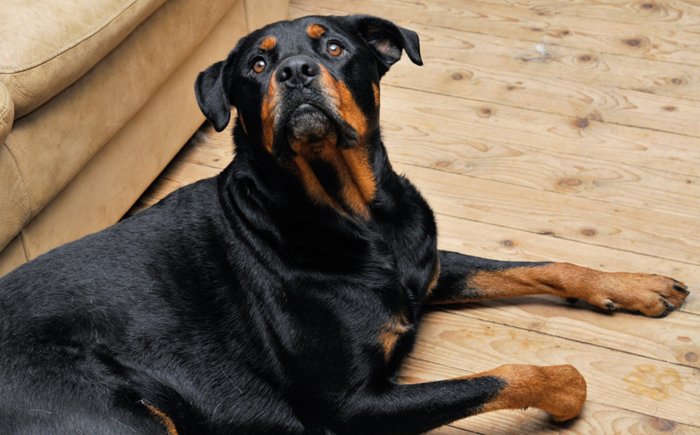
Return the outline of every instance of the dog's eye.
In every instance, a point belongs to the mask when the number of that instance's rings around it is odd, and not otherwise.
[[[343,54],[343,47],[338,43],[334,41],[329,41],[327,45],[327,50],[330,55],[334,57],[337,57]]]
[[[264,59],[260,57],[259,57],[257,58],[256,58],[253,64],[252,68],[254,72],[259,74],[263,72],[266,68],[267,65]]]

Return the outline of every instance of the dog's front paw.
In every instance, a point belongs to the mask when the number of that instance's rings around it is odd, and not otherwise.
[[[542,372],[546,389],[541,401],[533,406],[548,412],[554,421],[561,422],[566,421],[574,418],[580,415],[586,399],[587,393],[587,388],[585,380],[578,370],[570,365],[561,365],[559,366],[552,366],[538,367]]]
[[[591,293],[585,298],[589,303],[607,311],[621,310],[635,312],[651,317],[664,317],[674,310],[680,308],[689,293],[685,284],[672,278],[659,275],[636,273],[601,273],[591,284]]]

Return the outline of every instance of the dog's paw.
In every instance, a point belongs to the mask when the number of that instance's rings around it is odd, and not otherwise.
[[[560,422],[566,421],[575,418],[581,414],[587,395],[587,388],[585,380],[578,370],[570,365],[562,365],[558,366],[553,366],[537,367],[541,372],[544,379],[543,383],[545,390],[542,399],[534,406],[547,412],[555,421]]]
[[[590,283],[591,287],[588,295],[584,298],[589,303],[605,311],[612,311],[621,310],[635,312],[651,317],[664,317],[674,310],[680,308],[689,293],[685,284],[672,278],[659,275],[636,273],[603,273]]]
[[[572,365],[544,366],[507,364],[485,373],[503,380],[505,386],[494,399],[485,405],[483,411],[489,411],[503,409],[523,409],[532,407],[540,409],[546,412],[556,421],[560,422],[572,419],[580,415],[586,399],[586,383],[582,375]]]

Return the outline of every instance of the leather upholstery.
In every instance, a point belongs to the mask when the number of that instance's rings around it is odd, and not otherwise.
[[[21,117],[40,105],[75,81],[112,49],[157,8],[165,0],[114,0],[106,1],[84,0],[58,0],[46,1],[4,0],[0,5],[0,14],[3,18],[0,28],[0,81],[4,82],[15,102],[17,117]]]
[[[3,143],[12,128],[14,119],[14,103],[11,98],[9,92],[1,81],[0,84],[0,143]]]
[[[24,182],[29,203],[28,218],[32,219],[65,187],[109,139],[131,119],[170,75],[197,47],[236,0],[218,0],[206,8],[198,8],[199,0],[171,0],[165,4],[116,48],[76,83],[36,110],[15,122],[11,135],[6,139],[5,144],[13,156],[21,174],[32,174],[24,178]],[[1,212],[0,220],[5,220],[5,212]],[[9,240],[0,240],[0,248]],[[59,158],[61,164],[52,164]]]
[[[193,83],[198,73],[215,61],[226,56],[231,47],[231,40],[235,40],[247,33],[243,2],[238,2],[221,21],[214,31],[185,63],[176,71],[139,112],[81,171],[51,204],[23,230],[25,248],[28,256],[32,258],[61,244],[99,230],[119,220],[177,153],[181,147],[203,122],[204,118],[193,96]]]
[[[4,250],[0,251],[0,277],[28,261],[27,257],[25,254],[23,246],[21,242],[21,234],[16,237],[10,242]]]
[[[237,39],[248,31],[246,16],[255,16],[256,26],[286,18],[288,0],[266,0],[264,11],[249,0],[218,0],[203,7],[201,0],[58,0],[54,2],[10,0],[0,3],[0,12],[5,18],[5,8],[23,8],[24,22],[38,21],[12,35],[3,27],[0,35],[19,42],[0,41],[0,187],[0,274],[60,244],[113,224],[123,215],[203,121],[193,96],[193,81],[200,70],[225,56]],[[53,35],[59,40],[31,45],[31,28],[38,33],[37,40]],[[48,7],[46,11],[26,12],[38,4]],[[88,11],[72,11],[89,2]],[[13,55],[3,51],[5,46],[13,47]],[[44,30],[43,20],[53,21]],[[18,47],[32,46],[25,52]]]

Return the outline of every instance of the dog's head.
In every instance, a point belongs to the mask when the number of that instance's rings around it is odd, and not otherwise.
[[[422,65],[417,34],[380,18],[362,15],[350,16],[312,16],[271,24],[241,39],[226,60],[215,63],[198,76],[195,87],[197,100],[202,111],[218,132],[223,130],[229,122],[231,106],[237,107],[239,125],[249,142],[282,161],[296,161],[297,170],[302,171],[305,164],[308,169],[307,189],[312,189],[319,171],[314,172],[313,165],[320,160],[335,168],[336,178],[354,163],[337,163],[338,157],[357,161],[360,157],[348,155],[342,156],[339,150],[362,148],[370,135],[378,131],[379,80],[405,51],[414,63]]]

